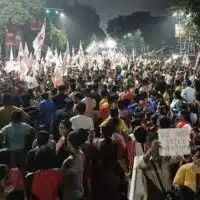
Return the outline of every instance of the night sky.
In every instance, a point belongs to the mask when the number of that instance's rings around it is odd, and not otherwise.
[[[97,10],[97,13],[100,14],[103,26],[106,26],[108,20],[113,18],[119,15],[126,15],[136,11],[149,11],[154,15],[166,15],[167,11],[168,0],[77,0],[81,3],[90,5]]]

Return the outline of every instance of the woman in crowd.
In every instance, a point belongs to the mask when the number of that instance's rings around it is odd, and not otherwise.
[[[102,138],[96,138],[93,142],[93,146],[91,150],[91,175],[92,199],[101,200],[101,199],[108,200],[113,199],[120,200],[120,183],[123,181],[121,180],[122,168],[127,174],[128,170],[126,167],[123,156],[124,150],[124,146],[122,146],[122,143],[116,143],[116,140],[111,136],[116,132],[116,128],[115,123],[111,122],[102,127]]]
[[[175,91],[173,97],[174,97],[170,106],[173,112],[175,118],[176,117],[177,117],[181,110],[183,103],[183,102],[180,91],[176,90],[178,91]]]
[[[63,162],[70,154],[69,150],[67,150],[67,147],[65,145],[65,141],[67,138],[69,134],[72,131],[71,124],[72,126],[71,122],[67,119],[63,120],[62,120],[59,125],[60,138],[56,145],[56,150],[58,166],[61,167]]]

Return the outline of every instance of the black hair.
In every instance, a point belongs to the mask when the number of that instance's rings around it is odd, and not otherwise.
[[[41,98],[45,100],[48,99],[49,95],[49,94],[46,92],[41,95],[43,97]]]
[[[66,89],[65,85],[62,85],[58,87],[58,91],[61,92],[65,92]]]
[[[165,128],[171,128],[172,123],[171,122],[171,121],[168,117],[164,116],[163,116],[159,118],[159,127],[164,129]]]
[[[126,107],[125,101],[123,100],[119,100],[118,103],[118,107],[121,111],[122,110]]]
[[[56,95],[58,90],[56,89],[58,88],[53,88],[51,91],[52,95]]]
[[[5,93],[5,94],[2,95],[2,104],[5,105],[10,105],[12,101],[12,98],[10,94]]]
[[[22,121],[22,111],[20,110],[15,110],[17,111],[13,111],[12,114],[12,121],[17,123]]]
[[[79,114],[84,114],[86,110],[86,104],[82,102],[81,102],[77,104],[76,108]]]
[[[109,93],[107,93],[109,92],[105,89],[101,91],[101,95],[103,99],[104,98],[107,97]]]
[[[35,159],[35,163],[37,163],[37,168],[40,169],[51,169],[56,167],[56,154],[55,150],[50,149],[47,145],[42,145],[44,146],[38,147],[40,148],[36,151],[34,161]]]
[[[79,149],[81,146],[82,145],[85,143],[88,138],[89,132],[86,130],[82,129],[78,129],[78,130],[73,131],[69,133],[68,138],[67,138],[75,149]],[[66,141],[65,142],[66,144]]]
[[[30,106],[30,99],[31,99],[29,95],[26,93],[22,95],[21,98],[22,106],[27,106],[25,107]]]
[[[39,131],[44,131],[42,130],[47,131],[48,131],[48,129],[47,125],[43,124],[40,124],[38,128]]]
[[[197,92],[196,95],[196,100],[199,101],[200,101],[200,92]]]
[[[74,97],[80,99],[80,100],[83,99],[83,94],[80,92],[76,92],[74,95]]]
[[[49,140],[50,136],[48,132],[44,130],[40,130],[37,134],[37,142],[38,146],[41,146],[47,144]]]
[[[175,97],[178,99],[182,99],[181,94],[181,92],[177,90],[174,92]]]
[[[111,93],[108,97],[108,102],[111,103],[112,103],[118,100],[119,98],[118,94],[116,93]]]
[[[74,105],[74,102],[70,99],[69,98],[66,102],[66,108],[69,110],[73,109]]]
[[[134,135],[137,142],[142,143],[146,142],[147,137],[147,133],[145,129],[141,126],[139,126],[135,128],[134,131]]]
[[[71,90],[74,91],[76,90],[76,83],[71,83],[70,86]]]
[[[68,120],[70,119],[65,119],[60,122],[61,123],[65,126],[66,129],[70,129],[72,125],[70,121]]]
[[[183,111],[182,109],[180,114],[186,119],[184,120],[187,120],[189,122],[191,122],[190,116],[190,112],[189,111],[184,109]]]

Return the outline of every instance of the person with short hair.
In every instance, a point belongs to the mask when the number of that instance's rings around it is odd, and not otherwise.
[[[67,99],[67,95],[65,93],[66,87],[63,85],[59,86],[58,89],[59,93],[52,98],[52,99],[55,104],[57,110],[60,109],[66,108],[65,107],[65,102],[66,104],[65,100]]]
[[[13,111],[17,111],[21,110],[19,108],[12,105],[12,98],[10,94],[8,94],[4,93],[2,96],[2,104],[3,104],[0,108],[0,128],[2,128],[12,121],[12,113]],[[26,113],[23,111],[22,112],[22,120],[24,121],[28,121],[30,118],[30,116]]]
[[[196,93],[195,89],[191,87],[192,85],[191,81],[189,79],[186,83],[186,88],[182,90],[181,95],[188,103],[194,103],[192,102],[196,100]]]
[[[49,94],[47,93],[43,93],[42,95],[42,99],[43,99],[40,103],[40,112],[42,124],[43,122],[48,128],[49,131],[50,129],[50,125],[53,118],[54,112],[55,114],[56,109],[55,105],[53,101],[49,99]]]
[[[6,145],[10,151],[12,156],[12,165],[17,166],[15,165],[23,167],[24,165],[24,161],[26,152],[28,147],[27,146],[28,136],[35,131],[31,126],[27,124],[22,122],[22,115],[23,117],[22,111],[18,110],[19,111],[14,111],[12,114],[12,122],[0,130],[0,136],[4,137],[6,142]]]
[[[82,144],[84,144],[87,137],[88,136],[81,133],[81,135],[79,130],[77,130],[71,132],[66,139],[67,150],[69,150],[73,153],[63,162],[61,169],[62,172],[64,177],[63,176],[62,189],[62,200],[69,199],[78,200],[82,200],[83,198],[84,193],[83,182],[84,162],[85,158],[83,153],[80,148]]]
[[[94,130],[94,124],[92,118],[89,118],[89,117],[85,115],[86,108],[86,104],[82,102],[81,102],[77,105],[77,109],[78,115],[75,116],[70,119],[70,121],[72,124],[72,129],[75,130],[81,129],[88,130],[91,132],[95,131]]]

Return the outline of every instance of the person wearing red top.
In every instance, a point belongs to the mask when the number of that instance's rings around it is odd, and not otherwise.
[[[134,95],[132,87],[129,85],[127,87],[126,85],[125,92],[123,92],[119,94],[119,98],[122,100],[129,100],[130,103],[132,103],[134,99]]]
[[[38,170],[35,172],[27,175],[26,178],[26,186],[27,191],[26,191],[28,198],[27,196],[28,200],[30,197],[34,199],[35,198],[41,200],[57,200],[58,198],[59,193],[59,189],[61,182],[62,178],[61,173],[59,169],[53,169],[55,168],[57,163],[56,155],[55,151],[51,149],[46,145],[44,145],[39,148],[35,154],[35,158],[34,160],[37,164]]]

